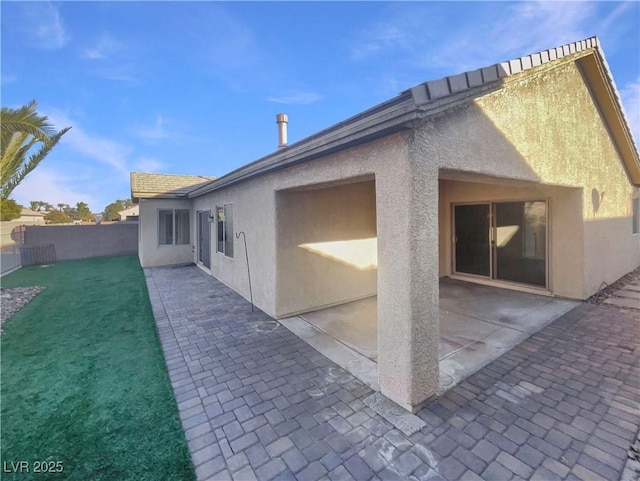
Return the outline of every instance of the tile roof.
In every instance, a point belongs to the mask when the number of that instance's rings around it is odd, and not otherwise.
[[[21,210],[21,216],[39,216],[44,217],[46,214],[43,212],[36,211],[28,208],[23,207]]]
[[[183,175],[152,173],[144,173],[132,172],[130,176],[131,180],[131,196],[134,201],[141,198],[168,197],[174,198],[184,196],[190,191],[210,181],[215,179],[215,177],[203,176]]]
[[[523,72],[572,54],[601,46],[597,37],[592,37],[587,39],[571,43],[489,66],[436,80],[424,82],[404,92],[411,92],[418,106],[433,100],[484,85],[515,74]]]

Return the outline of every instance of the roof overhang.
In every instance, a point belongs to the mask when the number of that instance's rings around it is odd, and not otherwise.
[[[189,197],[196,197],[212,191],[248,180],[252,178],[270,173],[368,142],[372,140],[396,133],[410,128],[411,122],[419,118],[414,101],[410,93],[403,93],[393,99],[361,113],[329,128],[249,164],[191,191]]]
[[[182,191],[172,192],[156,193],[158,192],[137,192],[132,191],[131,196],[132,202],[137,203],[142,199],[183,199],[188,197],[188,193],[183,190]]]

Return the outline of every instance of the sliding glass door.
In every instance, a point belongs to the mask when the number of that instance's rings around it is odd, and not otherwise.
[[[546,205],[544,201],[535,201],[531,202],[519,202],[499,203],[495,204],[495,228],[496,232],[495,243],[496,256],[495,269],[495,278],[498,279],[546,287]]]
[[[547,287],[547,210],[545,201],[520,201],[477,204],[454,205],[454,272],[542,287]]]
[[[455,205],[455,272],[490,277],[491,273],[490,226],[490,204],[475,204],[471,205]]]

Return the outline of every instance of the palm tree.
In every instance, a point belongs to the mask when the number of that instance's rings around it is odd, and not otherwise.
[[[18,109],[2,108],[0,114],[1,143],[0,148],[1,157],[0,162],[0,199],[6,199],[17,186],[45,157],[71,127],[68,127],[56,132],[46,116],[38,116],[35,101],[31,101],[29,104]],[[34,147],[39,149],[33,151]]]

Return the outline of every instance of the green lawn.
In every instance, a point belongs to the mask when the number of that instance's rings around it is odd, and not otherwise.
[[[2,287],[41,285],[47,288],[4,324],[1,342],[1,478],[5,480],[54,479],[77,480],[194,480],[195,476],[179,419],[155,326],[142,270],[136,257],[113,257],[59,263],[53,266],[24,268],[2,279]],[[63,473],[49,474],[34,473],[35,462],[46,462],[56,470],[62,463]],[[29,473],[10,473],[19,461],[28,461]]]

